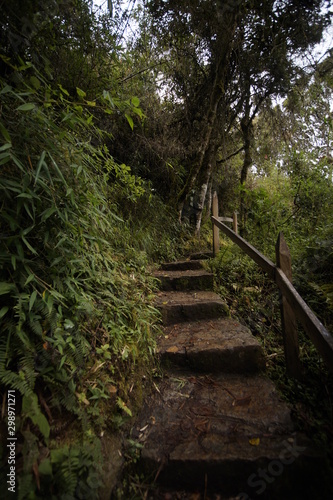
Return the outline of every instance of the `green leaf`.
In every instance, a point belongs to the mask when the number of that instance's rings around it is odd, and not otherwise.
[[[29,275],[25,283],[24,282],[24,286],[26,286],[32,281],[35,279],[35,275],[33,273]]]
[[[52,474],[52,467],[51,462],[49,458],[43,459],[40,463],[38,468],[39,474],[49,476],[53,475]]]
[[[66,186],[67,186],[67,183],[60,169],[50,153],[48,153],[50,158],[51,158],[52,163],[59,177]]]
[[[0,283],[0,295],[5,295],[9,293],[14,290],[15,290],[15,285],[11,283],[1,282]]]
[[[11,138],[7,130],[1,122],[0,123],[0,130],[3,136],[8,143],[11,143]]]
[[[69,329],[75,328],[74,327],[75,325],[74,324],[71,320],[67,319],[64,322],[64,328],[68,330]]]
[[[39,408],[38,403],[37,394],[33,394],[29,396],[24,395],[22,399],[22,413],[23,413],[32,420],[33,423],[38,426],[40,431],[46,439],[48,438],[50,433],[50,427],[48,422],[46,418]]]
[[[125,114],[125,116],[132,130],[133,130],[134,126],[134,124],[133,120],[131,116],[127,114]]]
[[[11,155],[7,153],[7,154],[5,153],[0,155],[0,165],[3,165],[7,163],[11,160]]]
[[[51,215],[57,211],[57,208],[53,206],[44,211],[41,215],[41,219],[43,222],[47,220]]]
[[[46,418],[43,413],[39,412],[39,413],[35,415],[31,418],[34,424],[38,426],[40,431],[46,439],[47,438],[48,438],[50,434],[50,427],[48,422]]]
[[[34,255],[38,255],[38,253],[30,244],[23,235],[22,237],[21,235],[22,240],[29,249]]]
[[[8,143],[4,144],[4,145],[0,147],[0,151],[5,151],[11,148],[12,148],[12,144],[11,143]]]
[[[27,193],[22,193],[18,195],[17,194],[17,198],[20,198],[33,199],[33,196],[31,194]]]
[[[35,186],[39,177],[40,171],[42,167],[42,165],[46,162],[44,161],[45,159],[46,152],[45,149],[42,153],[37,166],[35,178],[34,184]]]
[[[133,108],[132,111],[142,119],[143,117],[144,116],[142,111],[141,108]]]
[[[69,97],[70,96],[67,90],[63,88],[61,84],[58,84],[59,87],[62,93],[63,93],[67,96]]]
[[[15,109],[18,111],[30,111],[36,108],[35,104],[31,103],[26,103],[22,105]]]
[[[131,102],[134,107],[138,107],[140,104],[140,99],[138,97],[134,96],[133,98],[132,96]]]
[[[30,81],[33,87],[38,90],[40,88],[41,84],[41,83],[37,77],[33,76],[31,76],[30,79]]]
[[[63,366],[67,358],[66,354],[65,356],[63,356],[59,365],[59,369],[60,371]]]
[[[132,417],[132,413],[131,411],[120,397],[118,397],[117,400],[117,404],[119,408],[125,412],[125,413],[131,417]]]
[[[76,90],[79,97],[84,98],[86,96],[86,92],[85,92],[79,88],[77,87],[76,86]]]
[[[37,292],[38,291],[34,290],[31,295],[30,297],[29,304],[29,313],[33,307],[34,304],[37,297]]]
[[[0,319],[8,312],[9,308],[8,306],[5,306],[1,308],[0,313]]]
[[[1,90],[0,95],[1,95],[5,94],[11,91],[12,89],[13,88],[9,85],[7,85]]]

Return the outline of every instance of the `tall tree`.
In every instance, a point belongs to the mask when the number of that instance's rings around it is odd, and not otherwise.
[[[172,97],[179,126],[175,129],[187,146],[187,157],[183,160],[187,175],[182,188],[178,194],[179,211],[191,191],[203,179],[203,187],[212,174],[218,149],[226,140],[234,126],[240,126],[242,131],[245,154],[241,180],[244,181],[251,162],[251,129],[253,120],[265,99],[285,93],[295,79],[297,64],[296,57],[321,40],[323,30],[329,21],[329,15],[323,8],[331,3],[319,0],[313,2],[289,1],[261,1],[257,0],[229,2],[206,0],[185,1],[181,3],[171,0],[166,1],[152,0],[147,2],[153,20],[153,32],[165,60],[165,79]],[[199,188],[201,199],[205,190]]]

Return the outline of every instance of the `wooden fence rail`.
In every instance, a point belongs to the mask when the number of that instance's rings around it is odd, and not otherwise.
[[[329,368],[333,372],[333,337],[325,328],[298,293],[291,283],[291,262],[290,253],[282,233],[280,233],[278,239],[276,247],[276,253],[277,265],[263,255],[254,247],[223,223],[218,217],[216,213],[217,202],[215,202],[212,219],[213,225],[213,234],[214,256],[218,252],[219,230],[221,230],[262,268],[277,285],[280,292],[280,298],[283,336],[287,373],[291,376],[297,378],[301,378],[301,366],[299,358],[299,353],[297,329],[297,320],[301,323],[305,331]],[[214,194],[214,199],[218,198]]]

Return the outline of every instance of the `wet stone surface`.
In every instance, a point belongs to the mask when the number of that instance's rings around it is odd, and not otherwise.
[[[280,456],[287,461],[291,459],[296,449],[306,453],[308,443],[301,443],[294,433],[288,407],[279,398],[273,384],[263,376],[249,376],[245,378],[238,375],[202,375],[180,371],[174,371],[160,385],[153,398],[148,401],[134,431],[134,438],[144,445],[142,453],[142,462],[149,469],[156,470],[160,469],[160,480],[167,483],[172,480],[179,484],[196,484],[196,479],[202,485],[204,475],[208,473],[211,483],[218,487],[238,477],[246,479],[256,468],[265,466],[273,460],[278,460]]]
[[[211,291],[192,291],[186,292],[178,291],[162,291],[157,294],[155,301],[156,307],[161,311],[163,323],[165,325],[188,321],[198,320],[207,318],[212,319],[218,317],[229,315],[229,310],[227,306],[218,295]]]
[[[180,270],[178,271],[185,270],[195,270],[202,269],[202,265],[200,260],[185,260],[183,261],[182,261],[166,263],[161,264],[161,269],[164,270]]]
[[[213,274],[207,272],[201,269],[197,270],[169,271],[161,270],[154,272],[154,277],[160,280],[160,288],[163,290],[175,290],[179,291],[192,290],[211,290],[213,287]]]
[[[236,321],[226,318],[206,320],[176,324],[164,328],[164,335],[158,341],[158,351],[161,357],[175,363],[184,365],[188,363],[191,367],[201,371],[220,372],[240,372],[244,373],[253,372],[264,369],[265,365],[264,355],[261,346],[248,329]]]

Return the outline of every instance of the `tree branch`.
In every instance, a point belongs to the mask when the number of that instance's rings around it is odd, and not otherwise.
[[[245,149],[245,145],[244,145],[235,152],[220,160],[216,160],[218,161],[216,162],[220,164],[225,162],[238,154]]]

